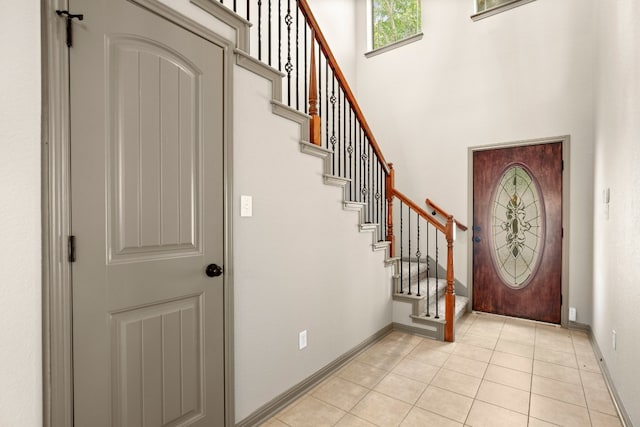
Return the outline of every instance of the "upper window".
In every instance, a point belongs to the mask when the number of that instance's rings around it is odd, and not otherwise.
[[[373,0],[372,5],[373,49],[378,49],[396,43],[421,32],[421,21],[420,0]]]
[[[474,20],[481,19],[522,5],[533,1],[535,0],[475,0],[476,8],[476,13],[470,17]]]
[[[500,6],[506,3],[512,2],[514,0],[476,0],[477,10],[477,12],[482,12],[489,9]]]

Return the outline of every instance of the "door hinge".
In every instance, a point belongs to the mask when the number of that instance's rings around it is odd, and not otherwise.
[[[563,159],[561,162],[561,170],[564,171],[564,167],[565,163]]]
[[[563,305],[563,296],[561,293],[560,297],[562,298],[560,298],[561,306]]]
[[[72,33],[72,20],[77,19],[81,22],[84,18],[84,14],[72,14],[67,10],[56,10],[57,15],[64,17],[66,20],[66,43],[67,47],[71,48],[73,44]]]
[[[71,235],[68,238],[68,261],[72,263],[76,261],[76,253],[75,236]]]

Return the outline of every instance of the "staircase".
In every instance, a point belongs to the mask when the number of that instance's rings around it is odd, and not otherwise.
[[[395,303],[410,305],[410,314],[408,315],[415,326],[411,331],[439,340],[444,340],[445,313],[445,293],[448,282],[444,279],[428,273],[433,270],[433,261],[430,267],[426,262],[404,261],[398,259],[394,261],[395,271],[393,277],[394,286],[393,299]],[[455,302],[454,317],[456,321],[467,312],[468,298],[462,294],[467,289],[458,284]]]
[[[282,2],[238,1],[189,0],[195,5],[226,22],[234,22],[238,47],[235,51],[236,64],[263,77],[272,83],[272,112],[300,125],[300,152],[323,159],[323,179],[325,184],[343,188],[343,209],[359,212],[359,232],[371,233],[371,249],[387,251],[386,264],[395,270],[389,292],[393,299],[394,312],[403,313],[398,319],[394,313],[394,322],[402,326],[412,325],[415,332],[441,340],[454,341],[454,322],[467,308],[466,288],[454,280],[453,257],[454,226],[464,230],[450,215],[427,200],[421,206],[396,189],[394,166],[386,161],[374,136],[308,5],[306,0],[289,0]]]

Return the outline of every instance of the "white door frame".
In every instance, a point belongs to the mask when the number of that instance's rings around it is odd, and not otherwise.
[[[42,56],[42,228],[43,249],[42,260],[43,372],[43,423],[45,427],[73,427],[72,303],[71,280],[71,268],[68,258],[67,244],[71,226],[70,207],[69,84],[68,53],[64,18],[58,17],[54,11],[68,8],[68,0],[41,0]],[[224,326],[225,426],[235,426],[233,324],[233,280],[232,231],[233,205],[232,201],[233,81],[235,43],[220,36],[214,32],[166,6],[158,0],[129,0],[224,49],[223,159],[224,171],[224,281]],[[224,11],[217,18],[226,22],[240,34],[239,21],[230,21]],[[77,14],[83,11],[70,11]]]
[[[570,234],[569,225],[570,172],[569,168],[570,150],[570,135],[494,144],[472,147],[468,147],[468,217],[471,221],[467,254],[467,261],[468,305],[468,311],[473,310],[473,235],[474,231],[473,216],[473,152],[495,149],[527,146],[561,142],[562,146],[563,175],[562,180],[562,225],[563,229],[562,250],[562,275],[561,292],[562,296],[561,315],[561,327],[568,327],[569,287],[569,238]]]

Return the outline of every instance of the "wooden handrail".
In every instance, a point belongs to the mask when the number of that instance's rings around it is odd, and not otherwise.
[[[344,92],[347,99],[352,107],[357,119],[360,123],[365,134],[384,170],[387,175],[389,172],[389,167],[365,118],[348,83],[333,54],[306,0],[298,0],[299,9],[306,18],[309,25],[323,53],[325,54],[327,61]]]
[[[447,218],[451,215],[445,211],[433,202],[428,198],[424,201],[427,205],[432,207],[434,211],[434,215],[436,213],[446,218]],[[457,228],[461,230],[461,231],[465,231],[469,230],[467,226],[454,219],[454,223],[456,224]]]
[[[394,188],[390,191],[392,191],[393,195],[399,199],[413,210],[418,214],[424,219],[435,227],[445,235],[447,231],[446,226],[435,219],[430,215],[423,209],[419,207],[416,203],[411,200],[405,195],[396,189]]]
[[[311,70],[309,90],[310,142],[319,145],[321,144],[320,118],[317,113],[317,96],[315,66],[315,51],[314,40],[318,43],[319,47],[324,54],[328,65],[332,70],[339,86],[343,90],[345,98],[349,103],[368,141],[385,173],[385,180],[387,211],[387,233],[385,237],[389,244],[389,252],[391,257],[395,257],[395,237],[393,233],[393,199],[396,197],[436,229],[444,234],[447,242],[447,264],[445,306],[445,324],[444,337],[445,341],[453,342],[455,338],[455,294],[453,260],[454,224],[460,229],[464,231],[468,228],[454,220],[453,216],[447,213],[428,199],[425,202],[434,209],[434,215],[430,215],[428,212],[395,188],[395,174],[393,168],[393,164],[387,163],[346,79],[335,58],[306,0],[298,0],[299,9],[305,17],[311,30],[311,49],[310,64]],[[436,212],[447,220],[445,225],[437,220],[434,216]]]

